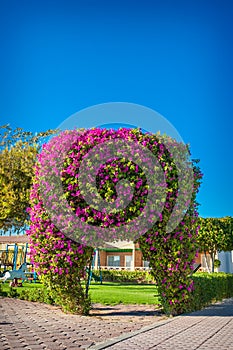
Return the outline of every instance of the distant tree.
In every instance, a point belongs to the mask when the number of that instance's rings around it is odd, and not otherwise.
[[[217,252],[222,251],[229,251],[233,250],[233,218],[228,216],[223,218],[199,218],[199,222],[200,228],[198,233],[197,242],[199,246],[200,251],[203,251],[206,257],[207,253],[209,253],[211,257],[212,267],[212,272],[214,272],[214,263]],[[210,266],[207,264],[209,270],[210,272]]]
[[[50,130],[36,134],[24,131],[20,128],[13,129],[8,125],[0,126],[0,233],[2,234],[6,233],[10,234],[13,232],[20,233],[28,225],[29,216],[26,210],[29,205],[29,196],[32,183],[33,173],[33,167],[35,163],[37,155],[41,148],[42,143],[46,140],[47,137],[58,132],[55,130]]]

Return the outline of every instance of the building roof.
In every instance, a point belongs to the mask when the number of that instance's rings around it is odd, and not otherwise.
[[[13,235],[9,236],[3,235],[5,236],[0,236],[0,244],[3,243],[1,244],[6,244],[23,243],[29,243],[29,237],[25,234],[23,235]]]
[[[108,248],[125,249],[134,249],[134,242],[132,241],[122,241],[118,240],[120,241],[108,242],[104,242],[106,243],[102,245],[101,248]]]
[[[23,235],[10,235],[12,236],[6,235],[0,236],[0,244],[5,244],[24,243],[29,243],[29,237],[25,234]],[[113,242],[104,242],[106,243],[102,245],[101,248],[118,249],[133,249],[134,247],[134,243],[131,241],[117,241]]]

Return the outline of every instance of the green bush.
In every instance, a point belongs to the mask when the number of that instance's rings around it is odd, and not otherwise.
[[[7,296],[11,298],[18,298],[19,297],[19,293],[18,293],[16,288],[12,287],[11,286]]]
[[[7,294],[4,290],[3,292],[2,284],[1,282],[0,287],[0,296],[5,297],[7,297]]]
[[[192,300],[190,300],[190,309],[187,311],[199,310],[213,302],[220,301],[225,298],[233,297],[233,274],[219,273],[197,273],[192,276],[194,283],[194,288]]]
[[[219,268],[221,265],[221,261],[219,259],[215,259],[214,262],[214,266],[215,268]]]
[[[149,271],[143,271],[137,270],[133,271],[127,270],[102,270],[102,277],[103,281],[110,282],[114,282],[125,283],[123,282],[132,283],[140,283],[145,284],[150,283],[155,283],[154,279],[150,273]],[[98,271],[92,271],[95,275],[99,276],[100,273],[98,269]]]
[[[39,288],[28,289],[24,289],[20,290],[20,292],[18,291],[19,296],[18,297],[19,299],[31,301],[35,302],[39,302],[49,304],[54,304],[54,300],[51,297],[47,289],[38,287]]]
[[[50,304],[54,304],[55,303],[53,299],[51,297],[49,292],[46,288],[42,287],[27,288],[27,287],[20,288],[14,287],[10,287],[8,284],[4,285],[4,289],[0,283],[0,296],[12,298],[18,298],[18,299],[44,303]]]

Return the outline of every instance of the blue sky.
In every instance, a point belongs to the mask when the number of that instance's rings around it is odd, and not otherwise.
[[[19,1],[0,1],[0,33],[1,44],[0,67],[0,124],[10,123],[14,127],[18,126],[31,131],[38,131],[55,128],[72,114],[84,108],[101,103],[118,101],[136,103],[156,110],[173,124],[185,142],[190,144],[193,158],[200,158],[200,164],[204,177],[198,199],[200,203],[200,215],[218,217],[233,214],[232,163],[233,69],[233,2],[221,0],[171,1],[129,1],[125,0],[111,1],[58,1]]]

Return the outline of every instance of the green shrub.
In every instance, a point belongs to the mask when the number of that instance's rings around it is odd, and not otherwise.
[[[4,284],[4,288],[0,283],[0,296],[12,298],[18,298],[18,299],[44,303],[50,304],[54,304],[54,300],[51,297],[49,292],[46,288],[34,286],[33,288],[23,287],[10,287],[8,283]]]
[[[214,262],[214,266],[215,268],[219,268],[221,265],[221,261],[219,259],[215,259]]]
[[[54,304],[54,300],[51,297],[48,290],[46,288],[42,288],[38,287],[39,288],[28,289],[24,289],[20,290],[18,298],[23,300],[27,300],[29,301],[45,303],[50,304]]]
[[[15,298],[19,297],[19,293],[18,293],[16,288],[12,287],[11,286],[7,296],[11,298]]]
[[[220,301],[225,298],[233,297],[233,275],[224,273],[197,273],[192,276],[194,283],[194,288],[192,300],[190,300],[189,311],[199,310],[213,302]]]
[[[0,296],[5,297],[7,297],[7,294],[4,290],[3,292],[2,284],[1,282],[0,287]]]
[[[155,283],[154,279],[150,273],[149,271],[143,271],[137,270],[133,271],[127,270],[101,270],[103,282],[104,281],[109,282],[114,282],[125,283],[123,282],[132,283],[140,283],[145,284],[150,283]],[[92,271],[95,275],[99,276],[100,273],[98,269],[98,271]]]

